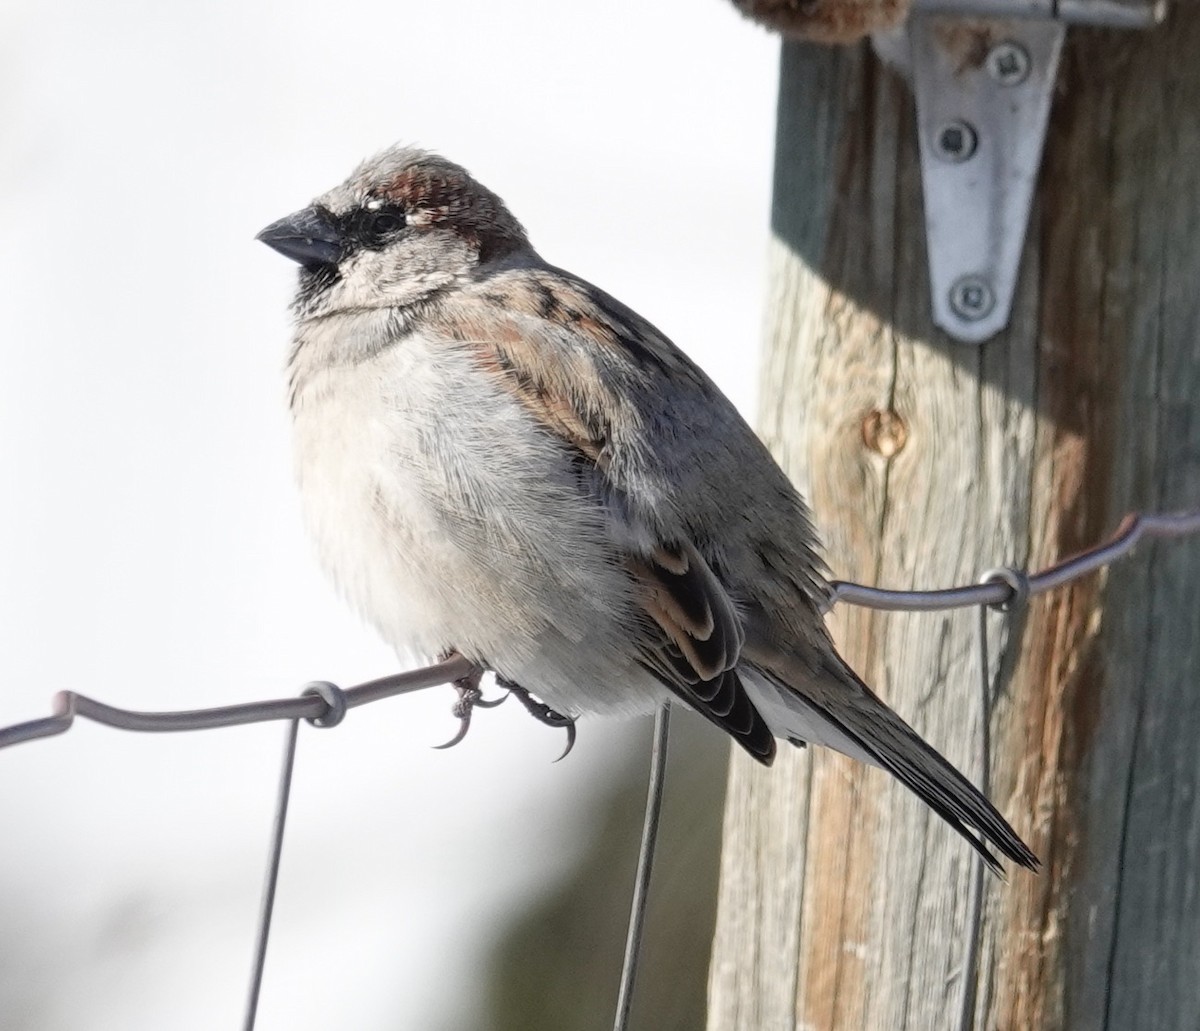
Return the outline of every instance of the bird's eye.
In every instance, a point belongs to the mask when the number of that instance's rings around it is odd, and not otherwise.
[[[386,242],[389,238],[405,227],[406,221],[403,212],[392,209],[384,209],[365,212],[360,227],[360,235],[364,244],[368,246],[379,246]]]

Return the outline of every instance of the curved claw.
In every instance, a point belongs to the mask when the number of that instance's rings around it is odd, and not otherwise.
[[[573,748],[576,741],[576,728],[574,719],[570,719],[564,725],[567,731],[567,744],[563,751],[552,763],[557,763],[566,758]]]
[[[576,722],[575,718],[561,714],[547,705],[532,698],[527,690],[514,682],[497,675],[497,683],[518,699],[530,714],[544,725],[567,729],[567,743],[565,749],[553,762],[559,762],[567,756],[574,746],[576,739]]]
[[[440,745],[432,746],[435,750],[447,749],[462,742],[465,738],[470,727],[470,719],[469,715],[460,716],[460,725],[458,730],[454,736],[448,741]]]
[[[480,708],[489,709],[497,707],[505,702],[510,697],[510,692],[506,691],[504,694],[495,699],[487,700],[481,697],[475,699],[473,705]]]
[[[459,729],[452,739],[442,745],[432,746],[436,749],[447,749],[460,743],[469,731],[472,713],[475,707],[491,708],[504,701],[505,696],[490,702],[483,701],[479,688],[480,675],[478,671],[453,683],[458,699],[452,709],[452,713],[460,720]]]

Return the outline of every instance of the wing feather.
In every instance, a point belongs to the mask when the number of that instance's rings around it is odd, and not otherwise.
[[[694,366],[634,314],[579,282],[524,269],[537,288],[504,292],[498,282],[442,322],[440,327],[450,341],[470,349],[476,359],[575,460],[592,469],[605,496],[622,498],[620,519],[642,508],[628,484],[617,484],[610,473],[615,421],[633,419],[628,402],[599,371],[594,356],[605,348],[624,347],[636,366],[654,368],[656,375],[696,376]],[[724,730],[759,760],[768,764],[775,754],[775,740],[735,672],[745,638],[741,619],[724,586],[694,542],[688,539],[667,540],[647,526],[639,525],[613,546],[629,575],[640,614],[641,640],[634,642],[638,662],[680,698]],[[577,348],[546,347],[545,334],[567,332],[580,338]]]

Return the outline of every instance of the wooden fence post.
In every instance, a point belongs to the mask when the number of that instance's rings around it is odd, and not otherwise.
[[[954,343],[931,326],[912,94],[865,46],[835,50],[788,42],[783,48],[761,431],[813,505],[835,576],[896,588],[967,584],[996,564],[1035,570],[1110,534],[1126,510],[1195,507],[1200,501],[1200,8],[1178,0],[1165,26],[1146,32],[1070,29],[1010,328],[980,348]],[[1126,563],[1032,602],[1021,616],[990,616],[993,683],[991,797],[1043,859],[1043,872],[988,879],[973,1026],[992,1030],[1200,1027],[1200,541],[1145,545]],[[884,774],[815,749],[785,753],[770,771],[734,755],[726,811],[718,921],[710,978],[709,1030],[954,1029],[962,996],[972,853],[959,838]],[[842,606],[831,618],[845,654],[869,683],[968,776],[978,777],[977,613],[881,614]]]

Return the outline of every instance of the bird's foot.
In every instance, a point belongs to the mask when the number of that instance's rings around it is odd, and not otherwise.
[[[563,751],[554,762],[560,761],[567,756],[574,746],[576,739],[576,720],[558,712],[547,705],[532,698],[528,690],[497,674],[496,679],[497,684],[518,700],[534,718],[545,725],[557,728],[565,728],[567,732],[567,744]]]
[[[482,671],[475,671],[467,676],[455,681],[453,685],[459,697],[452,708],[452,713],[460,722],[458,732],[448,741],[434,748],[445,749],[459,744],[465,737],[470,728],[472,714],[475,708],[493,708],[506,701],[507,694],[492,700],[484,699],[479,686],[482,676]]]

